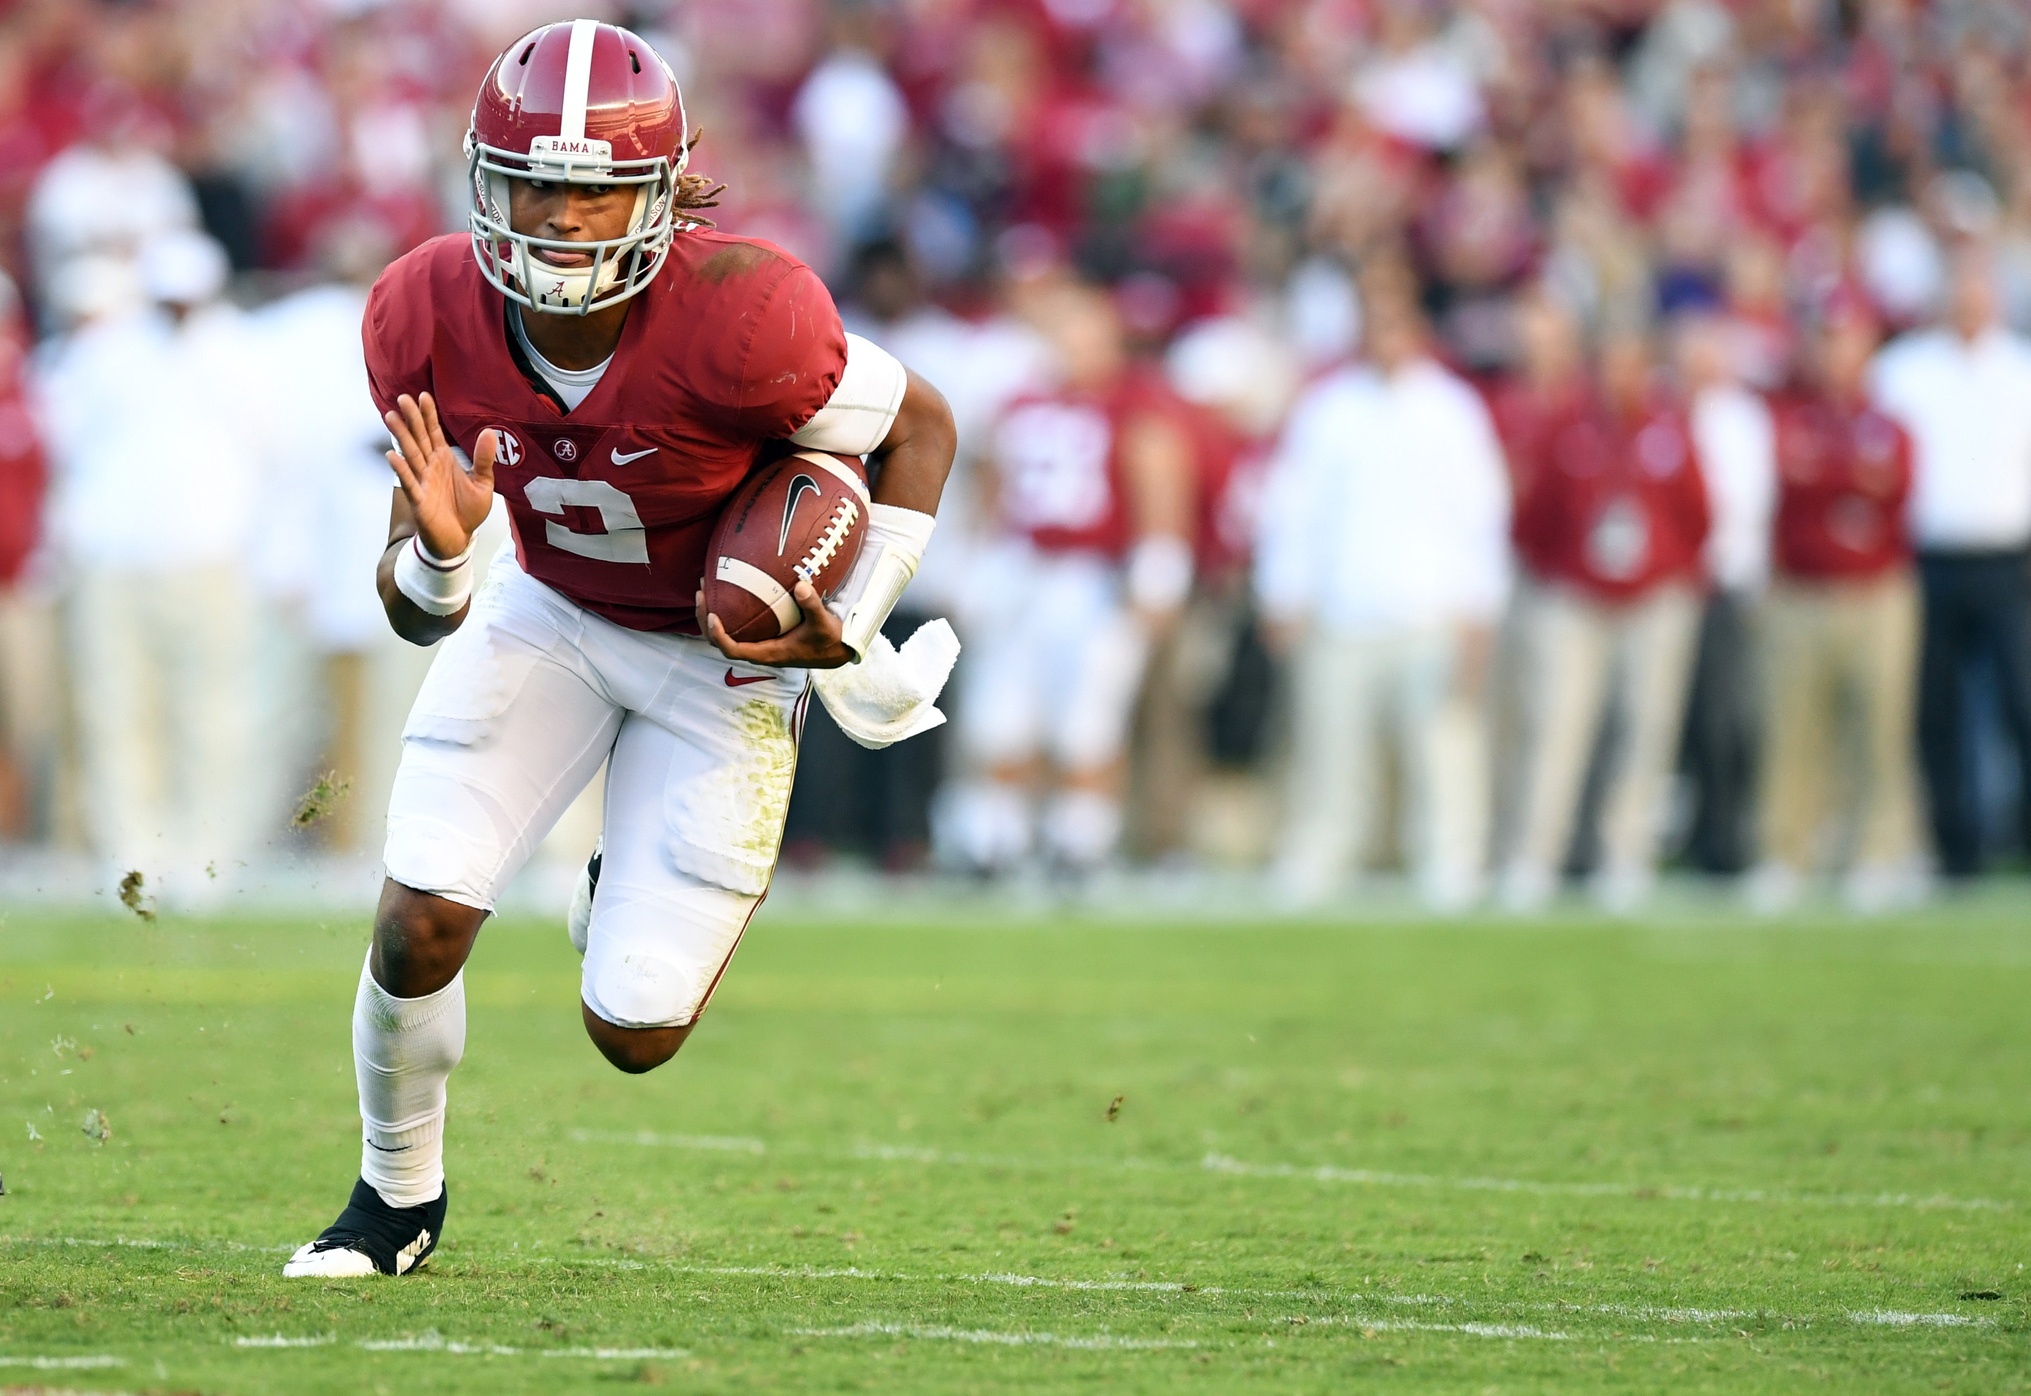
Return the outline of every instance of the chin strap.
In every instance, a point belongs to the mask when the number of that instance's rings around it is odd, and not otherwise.
[[[843,641],[859,662],[867,656],[882,627],[915,574],[935,526],[934,516],[877,502],[869,507],[869,523],[860,554],[827,605],[842,619]]]

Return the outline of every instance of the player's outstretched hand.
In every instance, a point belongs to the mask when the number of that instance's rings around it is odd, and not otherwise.
[[[454,558],[465,552],[475,531],[486,519],[492,507],[494,465],[498,449],[498,435],[489,428],[477,440],[470,473],[462,466],[442,430],[432,394],[424,392],[419,399],[403,393],[397,400],[397,410],[385,413],[383,419],[399,448],[385,453],[411,506],[420,540],[430,553],[440,558]]]
[[[697,592],[696,601],[701,631],[727,658],[762,666],[824,669],[840,667],[852,661],[853,653],[842,643],[842,620],[827,609],[809,580],[800,580],[791,593],[803,613],[800,622],[782,636],[767,641],[737,642],[730,637],[716,614],[705,612],[703,590]]]

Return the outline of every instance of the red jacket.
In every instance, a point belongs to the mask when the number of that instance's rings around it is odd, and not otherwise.
[[[1591,393],[1576,393],[1529,416],[1531,426],[1510,445],[1516,489],[1512,535],[1520,559],[1541,580],[1565,582],[1607,602],[1632,602],[1667,582],[1698,580],[1710,519],[1708,499],[1685,415],[1676,403],[1660,397],[1634,413],[1621,413]]]
[[[1778,402],[1775,413],[1778,484],[1773,560],[1777,573],[1809,581],[1872,577],[1904,564],[1910,555],[1904,512],[1912,481],[1910,439],[1896,422],[1864,404],[1845,405],[1820,395],[1799,395]]]
[[[15,583],[40,542],[44,497],[48,480],[46,464],[34,419],[27,405],[22,379],[26,340],[13,325],[0,321],[0,587]]]

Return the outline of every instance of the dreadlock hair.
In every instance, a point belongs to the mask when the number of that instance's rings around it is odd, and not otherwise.
[[[716,181],[710,176],[687,171],[677,175],[673,203],[674,209],[689,212],[718,207],[718,194],[726,189],[725,183]],[[704,134],[701,128],[692,134],[685,147],[686,161]],[[689,220],[703,227],[715,227],[711,219],[698,218]]]

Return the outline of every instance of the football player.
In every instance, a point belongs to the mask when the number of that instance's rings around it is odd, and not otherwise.
[[[1174,621],[1192,584],[1193,455],[1180,404],[1152,368],[1131,358],[1115,302],[1099,287],[1069,283],[1038,292],[1038,320],[1058,351],[1064,381],[1056,390],[1024,395],[1007,407],[993,436],[991,492],[996,525],[1011,541],[1005,575],[982,601],[963,683],[957,732],[963,757],[976,776],[949,793],[941,813],[941,838],[956,860],[981,873],[1003,873],[1038,851],[1052,872],[1078,879],[1104,864],[1121,838],[1126,739],[1150,648]]]
[[[676,81],[650,46],[619,27],[579,19],[534,30],[498,56],[481,86],[466,143],[472,192],[469,235],[434,239],[392,265],[373,289],[363,326],[371,389],[396,446],[388,455],[400,482],[378,584],[392,627],[417,644],[445,641],[409,718],[388,820],[386,878],[356,1002],[352,1037],[365,1139],[360,1177],[337,1220],[284,1266],[290,1277],[411,1273],[440,1242],[447,1206],[442,1154],[447,1081],[465,1042],[462,967],[499,891],[605,761],[605,833],[583,934],[582,1020],[594,1044],[621,1071],[645,1073],[671,1058],[692,1031],[770,880],[788,799],[810,670],[849,664],[867,651],[921,555],[955,446],[950,414],[937,392],[876,346],[845,333],[826,289],[810,269],[766,242],[711,231],[695,215],[716,190],[686,169],[691,143]],[[873,504],[864,549],[829,606],[800,584],[801,622],[777,640],[737,644],[702,606],[703,555],[723,501],[782,443],[874,458]],[[497,492],[507,503],[514,539],[474,595],[470,542]]]

